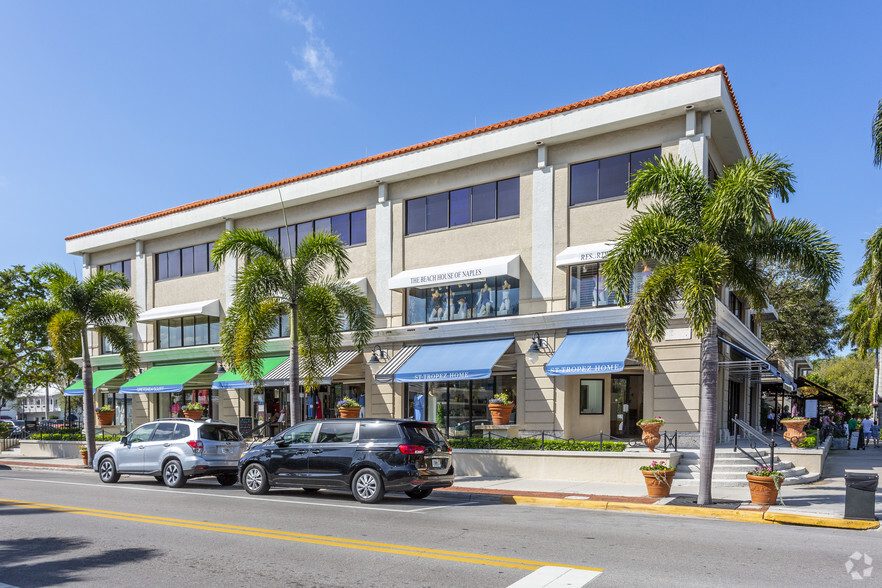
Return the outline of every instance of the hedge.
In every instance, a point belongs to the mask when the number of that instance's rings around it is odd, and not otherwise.
[[[489,445],[486,437],[469,437],[467,438],[452,438],[448,440],[451,447],[455,449],[502,449],[525,450],[543,450],[542,441],[536,438],[511,438],[495,437],[490,440]],[[544,450],[553,451],[601,451],[600,441],[585,441],[550,439],[545,439]],[[620,442],[603,441],[603,452],[621,452],[625,450],[627,444]]]
[[[81,434],[73,435],[54,433],[47,433],[45,434],[35,434],[30,436],[28,440],[61,441],[85,441],[85,436]],[[118,441],[122,437],[119,435],[96,435],[95,440],[98,441]]]

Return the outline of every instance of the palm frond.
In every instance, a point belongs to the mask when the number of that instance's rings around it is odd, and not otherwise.
[[[249,260],[264,256],[271,259],[280,266],[285,263],[285,257],[280,246],[261,231],[255,229],[238,228],[225,231],[215,242],[210,256],[214,265],[219,267],[225,260],[231,257]]]
[[[138,369],[140,360],[135,341],[128,329],[119,325],[107,324],[108,325],[99,326],[97,330],[100,337],[106,338],[110,343],[113,348],[120,356],[121,363],[127,377],[133,377]]]
[[[882,166],[882,99],[880,99],[878,103],[877,110],[874,117],[872,125],[872,138],[874,153],[874,165],[878,167]]]
[[[677,289],[676,270],[675,266],[665,265],[657,268],[649,277],[633,302],[627,324],[629,346],[636,359],[653,372],[657,370],[657,363],[653,343],[663,339],[669,321],[674,315],[679,294]]]
[[[641,200],[650,198],[665,202],[676,211],[676,216],[686,219],[699,220],[710,193],[710,188],[706,179],[699,168],[693,164],[669,155],[651,162],[647,162],[633,177],[628,189],[627,203],[629,207],[637,209]]]
[[[334,234],[321,232],[308,234],[298,245],[296,255],[292,263],[292,273],[298,288],[303,284],[313,283],[321,279],[330,270],[334,278],[341,279],[348,273],[350,260],[344,243]]]
[[[56,358],[59,369],[63,369],[72,358],[79,356],[82,352],[82,333],[86,326],[85,322],[80,315],[73,311],[64,309],[54,314],[48,323],[48,333]]]
[[[718,245],[706,243],[698,243],[676,265],[676,279],[687,321],[691,325],[697,336],[702,337],[708,333],[716,318],[716,307],[717,293],[729,274],[730,270],[730,261],[724,250]]]

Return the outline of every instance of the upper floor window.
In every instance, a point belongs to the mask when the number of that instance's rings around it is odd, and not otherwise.
[[[294,225],[266,230],[264,233],[281,247],[284,255],[291,258],[291,247],[296,250],[297,245],[310,233],[326,231],[337,235],[346,246],[362,245],[366,243],[366,209],[309,221],[298,223]]]
[[[274,324],[268,338],[287,338],[290,334],[290,329],[289,316],[286,314],[277,316],[277,320]]]
[[[733,292],[729,292],[728,308],[740,321],[744,321],[744,306],[742,300]]]
[[[630,179],[647,161],[651,161],[662,153],[660,146],[647,149],[613,156],[591,161],[575,164],[570,167],[570,206],[606,199],[624,196],[627,191]]]
[[[417,324],[429,322],[451,321],[513,315],[518,314],[519,300],[519,280],[509,276],[500,276],[487,279],[479,282],[427,288],[411,288],[407,290],[407,324]]]
[[[190,316],[156,321],[157,339],[157,345],[159,349],[215,344],[219,342],[220,321],[218,317],[196,316]]]
[[[570,281],[569,304],[570,309],[599,307],[616,305],[619,303],[608,289],[600,270],[602,263],[590,263],[570,267]],[[641,263],[633,273],[629,295],[626,304],[630,302],[642,288],[652,272],[650,263]]]
[[[163,280],[216,271],[217,269],[210,260],[210,254],[214,243],[205,243],[198,245],[155,254],[155,281]]]
[[[115,272],[123,275],[130,284],[131,282],[131,260],[125,260],[99,266],[99,271],[104,272]]]
[[[101,337],[100,342],[100,354],[114,354],[118,352],[114,347],[110,340],[106,337]]]
[[[505,180],[497,181],[413,199],[406,201],[406,234],[413,234],[485,221],[519,216],[519,178],[511,178]]]

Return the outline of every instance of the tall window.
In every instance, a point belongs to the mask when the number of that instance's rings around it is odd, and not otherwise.
[[[157,281],[205,273],[212,272],[217,270],[210,260],[210,254],[214,243],[206,243],[198,245],[155,254],[155,280]]]
[[[729,292],[729,299],[728,308],[740,321],[744,321],[744,306],[742,300],[733,292]]]
[[[570,206],[577,205],[625,195],[631,178],[647,161],[651,161],[662,153],[659,146],[647,149],[571,165],[570,170]]]
[[[580,381],[580,415],[600,415],[604,414],[604,380],[594,380],[584,379]]]
[[[220,323],[218,317],[194,316],[175,318],[156,321],[157,341],[157,348],[161,349],[215,344],[219,342]]]
[[[519,215],[519,178],[511,178],[505,180],[497,181],[417,198],[406,201],[406,234],[410,235],[428,231],[517,216]]]
[[[505,392],[512,401],[516,402],[517,383],[515,375],[493,375],[489,379],[420,383],[408,383],[406,389],[405,410],[408,417],[418,421],[436,422],[444,435],[450,437],[466,437],[483,433],[475,427],[490,423],[488,403],[496,392]],[[512,411],[510,424],[516,424],[516,411]]]
[[[345,245],[349,246],[362,245],[366,243],[366,210],[360,210],[300,223],[293,225],[266,230],[265,234],[282,248],[283,253],[288,257],[292,256],[291,248],[293,247],[295,251],[298,244],[309,234],[316,232],[330,232],[338,236]]]
[[[131,260],[122,260],[114,263],[106,264],[99,266],[99,271],[104,272],[115,272],[123,275],[130,284],[131,282]]]
[[[598,307],[615,305],[619,303],[608,289],[600,270],[602,263],[590,263],[570,267],[569,309]],[[633,273],[628,299],[623,302],[628,304],[642,288],[652,272],[652,265],[642,261]]]
[[[419,324],[429,322],[454,321],[513,315],[518,314],[519,300],[519,280],[509,276],[499,276],[477,282],[426,288],[411,288],[407,290],[407,324]]]

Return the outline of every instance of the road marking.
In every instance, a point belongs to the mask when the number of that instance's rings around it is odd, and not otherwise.
[[[79,515],[158,525],[264,538],[367,551],[501,567],[534,571],[544,566],[562,567],[558,564],[496,556],[409,546],[317,535],[188,520],[69,506],[0,499],[0,503],[13,507],[44,510]],[[602,569],[576,566],[568,566],[573,569],[602,572]]]
[[[507,588],[582,588],[602,574],[600,571],[552,566],[543,566]]]
[[[191,490],[178,490],[167,488],[149,488],[137,486],[115,485],[35,479],[3,476],[1,479],[65,485],[84,486],[94,488],[103,488],[109,490],[124,490],[150,492],[175,493],[192,496],[205,496],[241,500],[262,501],[286,504],[296,504],[330,508],[350,509],[393,512],[407,514],[418,513],[430,510],[475,504],[478,502],[469,502],[449,504],[428,507],[408,508],[394,508],[356,504],[341,504],[318,501],[308,501],[293,499],[285,499],[246,495],[221,494]]]

